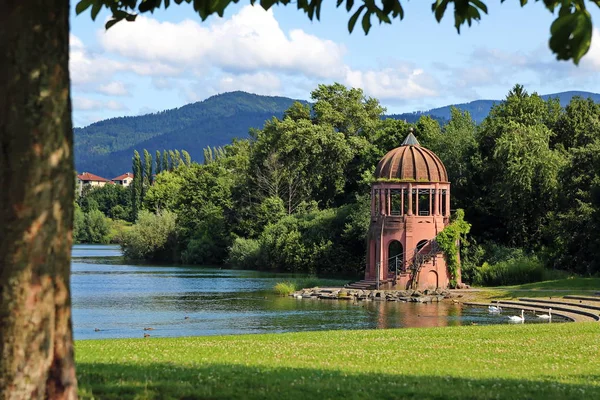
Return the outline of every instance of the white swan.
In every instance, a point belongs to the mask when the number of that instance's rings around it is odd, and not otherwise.
[[[552,318],[551,312],[552,310],[550,307],[548,310],[548,314],[541,314],[536,316],[541,319],[546,319],[548,320]]]
[[[503,310],[502,309],[499,304],[499,301],[496,301],[497,305],[496,306],[492,305],[488,306],[488,311],[491,313],[499,313]]]
[[[521,310],[521,316],[510,316],[508,317],[511,322],[524,322],[524,310]]]

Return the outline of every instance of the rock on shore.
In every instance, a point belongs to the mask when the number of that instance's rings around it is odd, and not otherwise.
[[[450,291],[442,289],[421,291],[417,290],[368,290],[337,288],[311,288],[299,290],[289,295],[299,299],[321,299],[349,301],[389,301],[412,302],[419,302],[423,303],[438,302],[452,297]]]

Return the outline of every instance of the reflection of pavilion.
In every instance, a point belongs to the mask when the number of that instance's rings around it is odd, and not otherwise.
[[[378,302],[367,303],[376,314],[375,321],[377,329],[384,329],[402,327],[440,327],[452,325],[460,325],[461,309],[455,305],[444,303],[408,303],[388,302],[382,301]]]
[[[450,279],[446,266],[446,262],[434,239],[439,232],[449,224],[450,210],[450,185],[445,167],[437,155],[420,145],[411,131],[401,146],[390,151],[380,161],[376,170],[376,182],[372,185],[371,200],[371,223],[368,239],[368,253],[365,280],[391,281],[398,288],[412,287],[422,289],[429,288],[448,287]]]

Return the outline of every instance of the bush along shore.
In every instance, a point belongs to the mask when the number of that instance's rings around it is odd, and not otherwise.
[[[450,299],[456,295],[445,289],[427,290],[422,291],[416,290],[370,290],[337,288],[311,288],[309,289],[302,289],[289,295],[301,299],[322,299],[335,300],[358,301],[385,301],[408,302],[419,302],[424,303],[439,302],[445,299]]]

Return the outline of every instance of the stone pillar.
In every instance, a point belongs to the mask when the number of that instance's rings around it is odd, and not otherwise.
[[[418,186],[415,190],[415,203],[416,201],[415,210],[415,215],[418,216],[419,216],[419,189]]]
[[[446,191],[446,215],[449,216],[450,216],[450,190],[449,185]]]
[[[441,212],[440,201],[441,200],[440,187],[439,183],[436,183],[435,186],[435,215],[439,216]]]
[[[412,184],[409,183],[408,194],[409,194],[408,199],[408,215],[411,216],[413,215],[413,201]]]
[[[433,197],[433,193],[431,187],[429,190],[429,214],[430,216],[434,214],[433,211],[433,207],[432,209],[433,204],[432,197]]]
[[[371,193],[371,214],[372,216],[376,215],[376,211],[375,194],[375,190],[376,189],[372,188]]]
[[[405,190],[403,187],[401,190],[401,202],[400,215],[404,216],[404,196]]]
[[[387,214],[388,216],[391,215],[391,189],[386,189],[387,195]]]

